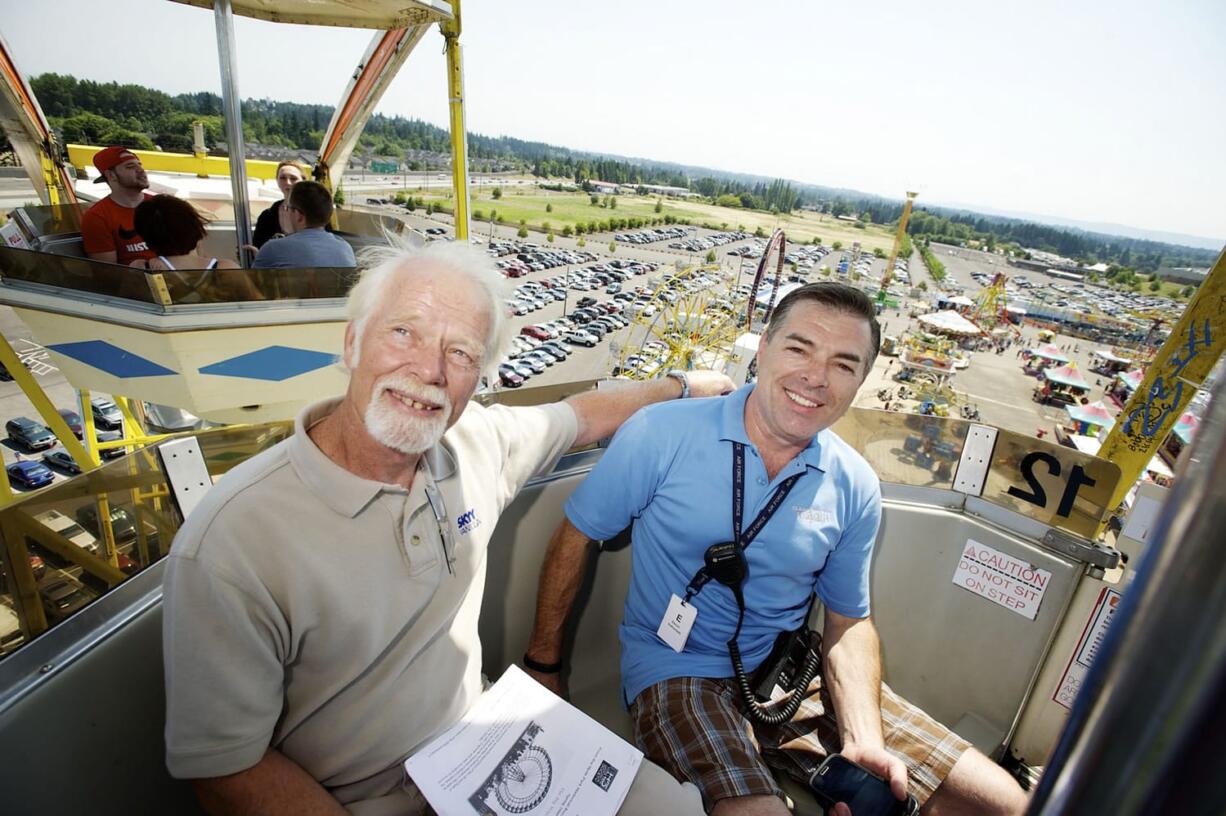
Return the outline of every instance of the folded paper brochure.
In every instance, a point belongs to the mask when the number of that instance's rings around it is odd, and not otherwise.
[[[548,691],[516,666],[511,666],[460,720],[404,762],[406,771],[440,816],[502,816],[515,813],[542,816],[613,816],[621,806],[642,760],[642,753],[575,707]]]

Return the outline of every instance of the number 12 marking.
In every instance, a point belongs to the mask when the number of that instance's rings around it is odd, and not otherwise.
[[[1051,454],[1040,450],[1026,455],[1020,462],[1021,473],[1030,488],[1030,492],[1016,486],[1010,486],[1006,492],[1010,495],[1043,508],[1047,507],[1047,496],[1046,492],[1034,474],[1034,467],[1037,462],[1045,463],[1051,476],[1060,476],[1062,468],[1061,461]],[[1081,465],[1074,465],[1056,512],[1056,516],[1069,517],[1081,485],[1091,487],[1096,484],[1096,480],[1088,476]]]

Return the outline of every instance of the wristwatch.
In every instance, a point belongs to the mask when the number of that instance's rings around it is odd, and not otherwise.
[[[678,399],[687,399],[690,395],[690,390],[687,373],[680,370],[671,370],[666,373],[666,377],[674,379],[680,382],[682,387],[681,393]]]

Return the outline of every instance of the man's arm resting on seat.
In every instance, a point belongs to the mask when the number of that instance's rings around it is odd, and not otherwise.
[[[263,816],[345,816],[347,810],[301,767],[278,751],[269,749],[256,765],[232,775],[190,780],[203,809],[212,816],[243,816],[259,814]]]
[[[571,405],[578,419],[579,429],[575,446],[587,445],[613,435],[625,420],[641,408],[653,403],[677,398],[681,392],[681,384],[673,378],[663,378],[644,383],[618,384],[606,389],[585,392],[568,398],[567,403]],[[686,371],[691,397],[714,396],[734,390],[734,383],[725,375],[717,371]]]
[[[87,257],[92,260],[102,262],[114,264],[117,263],[117,251],[111,251],[92,253],[87,253]]]
[[[833,703],[839,728],[843,754],[889,780],[894,795],[901,800],[906,794],[906,769],[903,763],[885,750],[882,731],[880,692],[881,683],[880,642],[871,618],[853,618],[840,615],[827,608],[824,613],[823,646],[825,662],[824,678]]]
[[[542,567],[538,591],[535,621],[527,652],[531,659],[540,663],[551,664],[560,662],[563,632],[586,566],[593,549],[587,536],[564,517],[551,539]],[[527,669],[528,673],[555,693],[563,694],[560,673],[544,674]]]

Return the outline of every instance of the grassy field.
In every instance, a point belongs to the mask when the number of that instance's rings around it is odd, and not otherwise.
[[[771,213],[723,207],[689,200],[663,198],[661,213],[655,213],[656,198],[650,196],[618,195],[615,209],[591,205],[587,193],[561,193],[534,188],[524,191],[505,189],[500,199],[494,200],[490,186],[473,191],[471,208],[486,215],[494,209],[501,223],[514,224],[524,221],[531,227],[540,227],[547,222],[557,233],[565,226],[633,217],[649,219],[670,215],[678,219],[687,219],[695,226],[708,225],[715,229],[754,231],[760,228],[768,234],[776,228],[783,228],[790,242],[807,243],[816,235],[827,246],[837,240],[849,248],[853,241],[860,241],[864,250],[870,252],[877,247],[888,253],[893,241],[893,229],[872,224],[861,230],[849,222],[838,221],[830,216],[807,212],[776,216]],[[413,194],[448,204],[450,197],[435,192],[409,191]],[[553,212],[545,211],[550,204]]]

